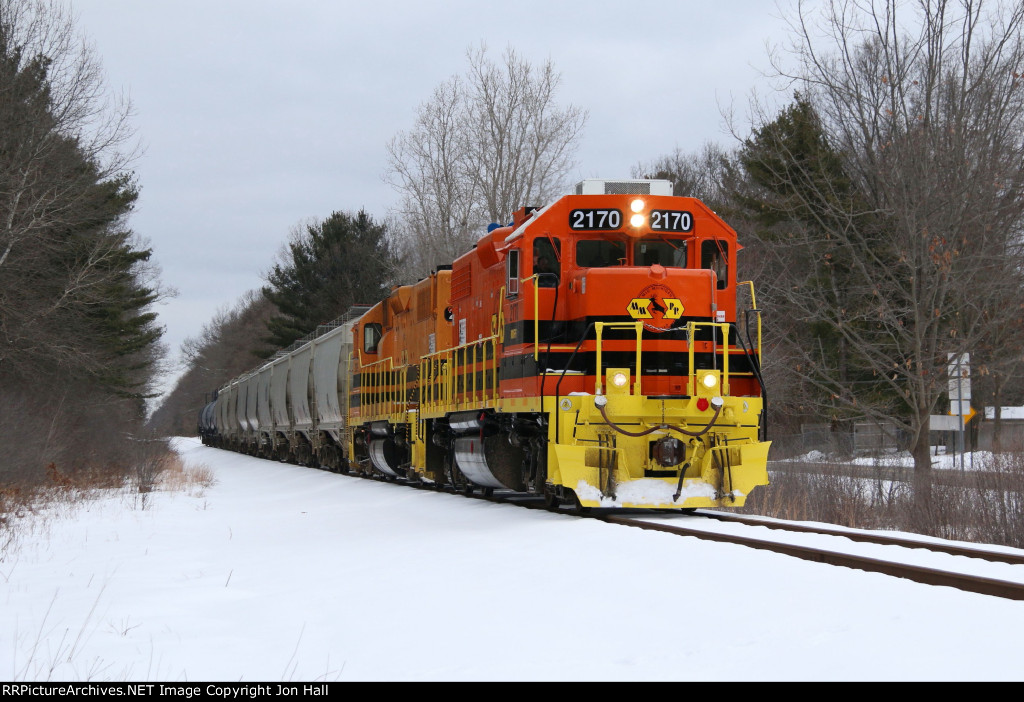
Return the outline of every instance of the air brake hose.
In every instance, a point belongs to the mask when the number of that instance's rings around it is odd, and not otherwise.
[[[677,502],[681,494],[683,485],[684,479],[685,474],[691,465],[692,461],[688,461],[681,467],[676,491],[673,496],[673,502]]]
[[[630,432],[620,427],[610,420],[607,415],[605,409],[606,399],[604,403],[598,402],[595,397],[595,403],[606,423],[618,432],[626,436],[637,438],[648,435],[656,431],[667,428],[687,436],[694,437],[698,437],[702,436],[709,431],[716,422],[724,404],[718,404],[715,408],[714,414],[706,426],[699,431],[693,432],[674,425],[666,424],[662,424],[640,432]]]

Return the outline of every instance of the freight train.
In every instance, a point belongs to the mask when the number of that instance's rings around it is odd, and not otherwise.
[[[768,483],[765,391],[761,370],[761,320],[752,283],[736,282],[737,233],[697,198],[673,196],[672,182],[660,180],[586,180],[548,206],[518,209],[507,226],[492,225],[471,250],[414,285],[395,287],[384,301],[357,309],[223,387],[199,415],[203,443],[257,455],[398,482],[422,484],[464,492],[510,491],[542,497],[548,506],[677,509],[741,506],[754,487]]]

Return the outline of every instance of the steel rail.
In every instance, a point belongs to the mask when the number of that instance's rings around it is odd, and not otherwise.
[[[787,531],[845,537],[851,541],[925,549],[931,551],[982,559],[987,561],[1019,565],[1024,563],[1024,555],[987,551],[976,548],[939,543],[935,543],[895,536],[857,531],[849,531],[821,526],[812,526],[783,522],[769,522],[734,514],[697,511],[696,515],[720,521]]]
[[[587,515],[596,519],[610,523],[685,536],[691,536],[705,540],[735,544],[778,553],[811,561],[899,577],[923,584],[952,587],[964,591],[1015,600],[1024,600],[1024,584],[996,579],[957,573],[816,548],[735,535],[708,532],[702,530],[650,522],[614,515]]]
[[[1024,600],[1024,583],[1020,583],[930,568],[814,547],[777,542],[765,539],[720,533],[648,521],[626,516],[589,511],[579,512],[555,508],[549,511],[566,515],[594,519],[607,523],[697,538],[710,541],[740,545],[816,562],[897,577],[928,585],[951,587],[962,591],[1014,600]],[[1020,562],[1016,555],[991,552],[889,537],[882,535],[872,540],[869,535],[858,534],[858,540],[886,545],[928,549],[941,552],[1015,564]],[[498,494],[480,495],[461,493],[467,497],[476,497],[498,503],[512,504],[537,509],[547,509],[521,496],[517,500]],[[806,533],[817,533],[830,536],[850,536],[847,532],[825,528],[819,529],[802,525],[782,525],[777,528]],[[730,515],[713,515],[698,513],[702,516],[765,526],[763,522]]]

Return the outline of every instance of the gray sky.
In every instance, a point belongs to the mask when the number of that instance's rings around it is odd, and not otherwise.
[[[784,25],[772,0],[673,0],[620,2],[561,0],[491,3],[476,0],[360,2],[236,0],[72,0],[80,30],[94,42],[112,88],[129,92],[136,108],[134,123],[145,150],[135,167],[143,191],[131,226],[153,246],[164,284],[179,290],[178,296],[157,308],[174,356],[186,336],[195,336],[218,309],[231,305],[246,291],[258,287],[292,227],[302,219],[363,208],[380,220],[399,199],[383,178],[388,140],[413,124],[415,111],[439,83],[466,69],[466,48],[485,41],[494,60],[510,45],[535,65],[550,58],[563,77],[559,100],[590,111],[574,177],[628,177],[632,167],[679,148],[696,151],[706,140],[729,144],[719,107],[732,104],[743,114],[750,90],[771,91],[760,72],[767,67],[766,43],[785,39]]]

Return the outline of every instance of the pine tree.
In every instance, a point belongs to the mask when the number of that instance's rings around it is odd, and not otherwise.
[[[801,344],[815,347],[819,374],[831,378],[831,388],[812,390],[807,409],[835,420],[856,415],[849,405],[833,401],[839,387],[853,395],[876,393],[879,384],[872,382],[872,374],[859,372],[855,350],[841,332],[843,324],[857,324],[853,320],[865,306],[872,306],[872,291],[865,291],[852,273],[851,264],[863,246],[884,258],[884,249],[871,240],[870,216],[853,217],[865,209],[842,164],[842,155],[830,146],[814,107],[798,93],[793,103],[782,109],[773,121],[755,130],[740,148],[736,162],[743,175],[733,179],[730,208],[741,217],[754,223],[758,238],[784,259],[793,276],[782,275],[765,282],[765,293],[779,309],[789,310],[785,316],[803,324],[799,335]],[[801,315],[800,306],[791,304],[793,296],[812,297],[834,314],[830,323]],[[834,235],[839,227],[848,231],[844,238]],[[797,373],[805,377],[807,369],[804,363]],[[862,329],[861,334],[870,335],[869,329]]]
[[[98,59],[76,33],[72,16],[63,5],[0,0],[0,406],[16,408],[0,421],[0,443],[18,450],[0,462],[0,479],[31,476],[51,461],[59,466],[111,467],[128,447],[117,438],[140,428],[145,416],[143,401],[161,351],[158,341],[162,333],[150,306],[162,296],[149,260],[151,255],[127,226],[127,219],[138,197],[138,187],[129,169],[132,135],[127,119],[131,107],[108,94]]]
[[[262,289],[264,294],[282,313],[273,317],[266,324],[271,335],[265,340],[276,348],[282,348],[343,314],[354,304],[374,304],[387,294],[395,274],[396,262],[390,248],[386,225],[376,223],[364,210],[355,215],[337,211],[326,219],[309,225],[289,243],[282,263],[275,264],[267,276],[268,285]]]

